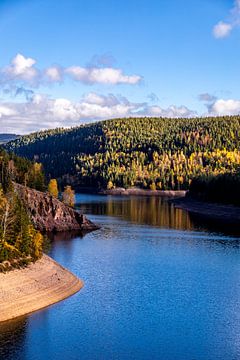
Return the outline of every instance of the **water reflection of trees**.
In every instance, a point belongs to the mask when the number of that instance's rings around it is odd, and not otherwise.
[[[77,230],[74,230],[70,231],[63,232],[51,233],[47,233],[47,238],[51,241],[68,241],[77,237],[82,238],[88,232],[85,232]]]
[[[96,215],[105,215],[115,217],[120,217],[128,221],[139,224],[144,224],[180,230],[197,230],[195,229],[206,230],[212,232],[218,232],[240,237],[240,233],[239,226],[231,226],[205,218],[195,214],[190,214],[186,211],[180,209],[176,209],[172,203],[168,201],[168,199],[160,197],[142,197],[138,196],[124,197],[100,196],[96,197],[85,203],[81,203],[81,197],[79,197],[80,202],[77,207],[84,213]]]
[[[193,225],[187,212],[180,209],[176,209],[173,204],[169,203],[166,199],[159,197],[139,197],[119,198],[118,199],[109,197],[105,201],[83,204],[80,207],[82,211],[88,212],[97,215],[118,216],[124,219],[135,223],[156,226],[179,229],[189,230],[193,228]]]
[[[27,329],[27,317],[21,317],[20,319],[9,321],[0,325],[0,359],[8,360],[19,359],[25,359],[24,348],[24,344],[26,339]]]

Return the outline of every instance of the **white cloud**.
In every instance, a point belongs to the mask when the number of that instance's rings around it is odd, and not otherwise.
[[[124,75],[121,69],[109,68],[111,67],[103,68],[85,68],[77,66],[73,66],[65,69],[65,73],[75,80],[80,81],[87,84],[101,83],[102,84],[114,84],[112,85],[121,84],[136,84],[141,81],[141,77],[137,75],[133,75],[129,76],[128,75]]]
[[[22,54],[17,54],[12,60],[10,65],[2,69],[2,73],[6,82],[10,80],[19,81],[17,80],[22,80],[31,83],[35,80],[38,75],[38,71],[37,70],[34,66],[36,62],[36,60],[29,58],[24,57]]]
[[[120,102],[127,104],[129,103],[127,99],[124,97],[118,96],[117,98],[116,96],[112,94],[104,95],[100,95],[94,92],[90,92],[83,97],[83,101],[90,104],[95,104],[103,106],[109,106],[111,107],[116,105]]]
[[[233,26],[231,24],[220,21],[219,23],[215,25],[213,29],[213,33],[216,39],[217,38],[223,38],[229,36],[233,28]]]
[[[55,67],[57,66],[53,66],[48,68],[45,70],[45,75],[48,81],[53,82],[58,82],[62,81],[62,73],[60,69],[61,68]]]
[[[230,10],[230,14],[229,19],[227,22],[223,21],[219,21],[213,28],[213,34],[215,38],[219,39],[224,38],[229,36],[232,30],[240,25],[240,0],[235,0],[233,8]]]
[[[142,112],[142,113],[147,115],[148,116],[167,117],[173,118],[184,117],[193,117],[198,115],[195,111],[189,109],[185,106],[178,106],[172,105],[165,109],[155,105],[156,106],[146,106]]]
[[[2,105],[0,105],[0,118],[6,117],[6,118],[10,116],[16,115],[18,113],[15,110],[9,107]]]
[[[138,75],[128,75],[124,74],[123,70],[111,67],[103,67],[91,66],[87,67],[75,66],[71,66],[66,68],[59,66],[51,66],[44,69],[35,68],[36,60],[32,58],[28,58],[21,54],[17,54],[11,61],[10,65],[0,69],[0,84],[6,86],[21,86],[26,85],[36,87],[49,84],[62,82],[66,76],[70,77],[72,80],[86,84],[104,84],[109,85],[125,84],[134,85],[139,83],[142,79],[142,77]]]
[[[59,98],[49,103],[49,110],[52,114],[52,118],[62,121],[67,120],[79,120],[80,116],[80,114],[78,111],[76,104],[72,103],[69,99]]]
[[[105,103],[105,97],[103,95],[99,95],[93,92],[91,92],[87,94],[84,97],[84,101],[90,104],[104,105]]]
[[[39,104],[43,102],[47,99],[47,96],[42,94],[34,94],[32,98],[32,101],[30,101],[34,104]]]
[[[218,99],[208,108],[211,115],[235,115],[240,114],[240,100],[236,100],[230,99],[226,100],[222,99]]]
[[[34,94],[28,101],[21,103],[0,103],[0,124],[1,132],[7,132],[26,133],[37,130],[58,127],[68,127],[95,120],[107,119],[111,118],[133,116],[151,116],[174,117],[189,117],[197,114],[184,106],[171,106],[166,109],[156,106],[150,106],[146,103],[139,103],[131,102],[126,98],[122,96],[116,96],[112,94],[102,95],[92,92],[85,95],[76,103],[64,98],[52,99],[43,94]]]

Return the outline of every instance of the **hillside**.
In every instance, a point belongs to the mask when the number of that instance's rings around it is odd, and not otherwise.
[[[230,117],[200,118],[191,119],[143,118],[113,119],[68,129],[58,129],[35,133],[20,138],[7,144],[6,149],[19,155],[42,163],[47,176],[57,178],[63,183],[69,183],[75,186],[86,186],[108,188],[116,186],[128,187],[133,186],[155,189],[187,189],[193,177],[203,174],[215,174],[227,172],[234,172],[240,164],[240,116]]]

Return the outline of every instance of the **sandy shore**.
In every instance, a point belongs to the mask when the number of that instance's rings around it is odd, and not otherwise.
[[[103,190],[98,194],[107,195],[116,195],[129,196],[133,195],[138,196],[147,196],[176,197],[183,197],[186,195],[186,191],[182,190],[152,190],[136,188],[131,188],[127,189],[123,188],[117,188],[108,190]]]
[[[187,196],[186,198],[177,199],[173,200],[175,207],[180,208],[194,214],[206,219],[212,220],[223,223],[228,224],[240,225],[240,208],[232,205],[228,205],[212,203],[196,200]]]
[[[6,321],[32,312],[38,310],[62,300],[79,291],[83,286],[83,282],[48,256],[44,255],[41,259],[25,268],[20,270],[14,270],[7,273],[6,274],[0,273],[0,322]]]

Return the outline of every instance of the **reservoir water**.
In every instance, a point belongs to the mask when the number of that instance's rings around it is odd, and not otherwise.
[[[62,302],[30,315],[0,326],[0,360],[110,360],[114,359],[207,360],[240,360],[240,235],[228,229],[218,228],[191,218],[188,213],[176,209],[166,201],[160,198],[130,197],[116,197],[78,194],[77,199],[78,206],[93,221],[101,226],[100,230],[81,236],[74,234],[60,234],[54,237],[49,253],[53,258],[84,280],[85,286],[79,293]]]

